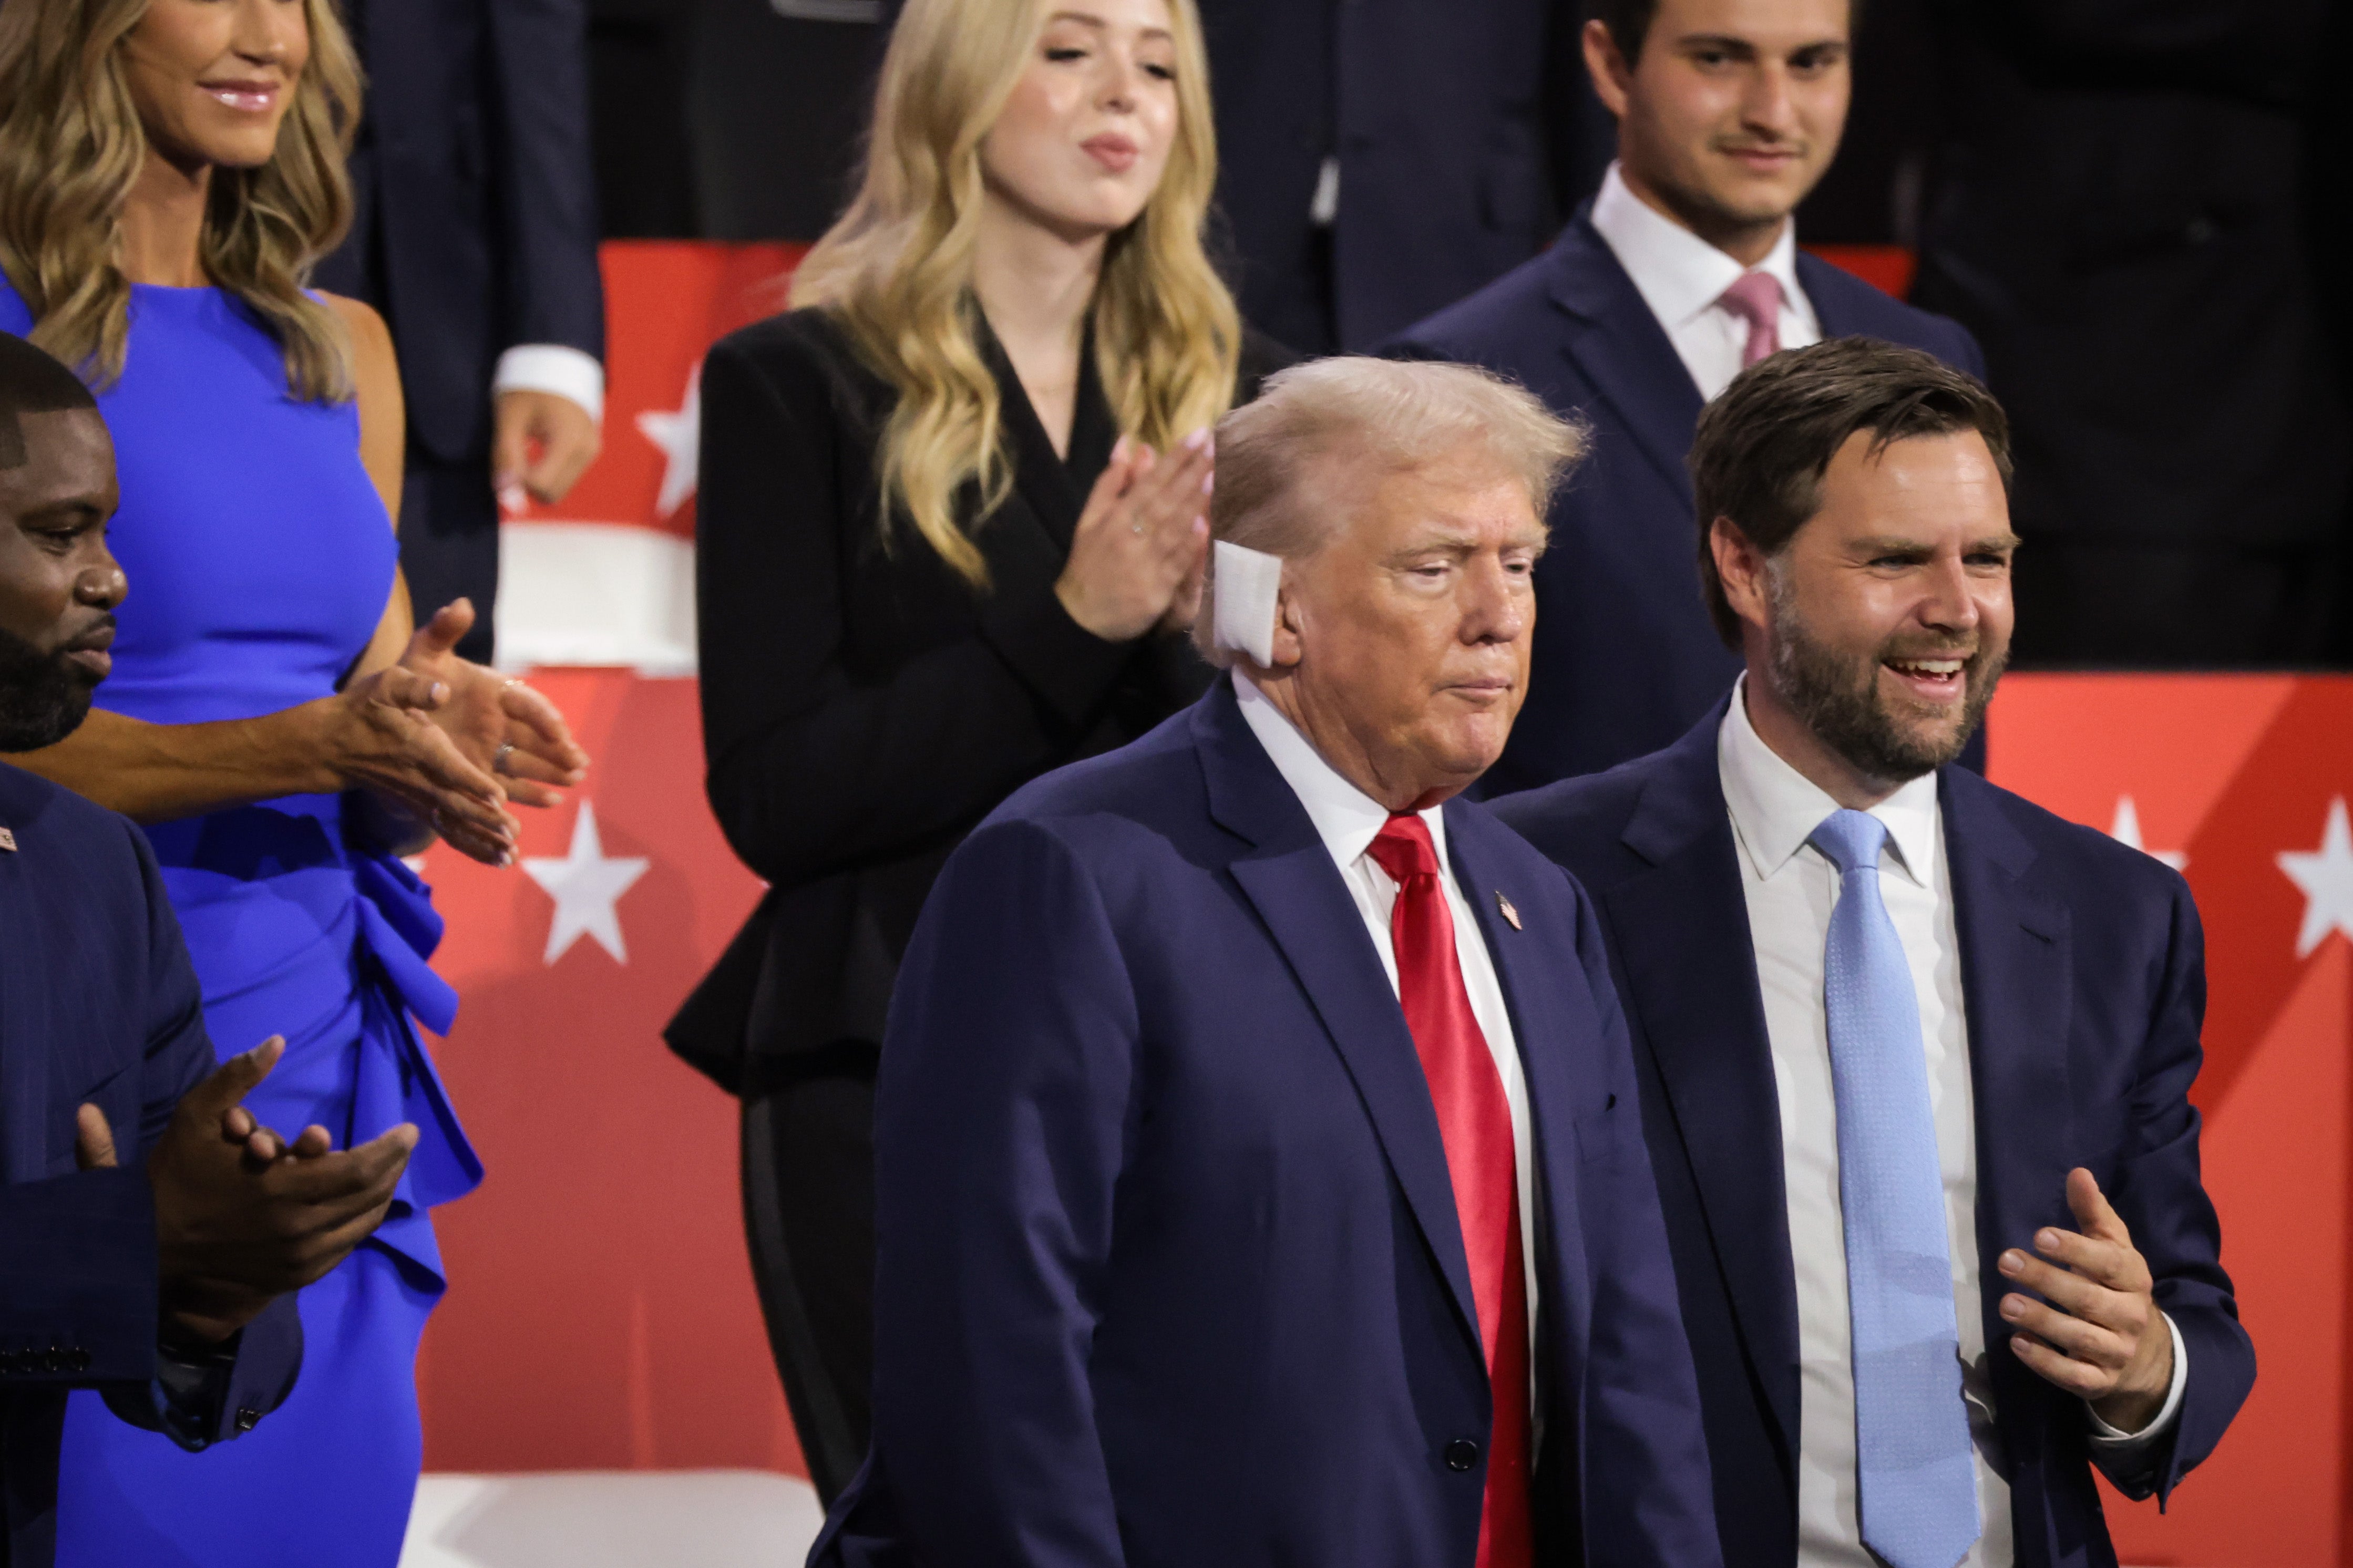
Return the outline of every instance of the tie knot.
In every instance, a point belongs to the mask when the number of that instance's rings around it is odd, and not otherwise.
[[[1843,877],[1859,869],[1876,870],[1888,833],[1884,824],[1869,814],[1842,808],[1831,814],[1812,833],[1808,841],[1835,864]]]
[[[1402,885],[1417,875],[1436,876],[1440,866],[1429,826],[1417,813],[1393,813],[1368,847],[1368,853],[1391,879]]]
[[[1777,330],[1784,294],[1778,280],[1769,272],[1754,270],[1742,273],[1720,296],[1717,304],[1746,322],[1753,331]]]

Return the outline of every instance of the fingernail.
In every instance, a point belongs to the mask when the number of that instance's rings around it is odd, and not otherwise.
[[[2024,1304],[2016,1297],[2006,1297],[2000,1303],[2000,1312],[2005,1319],[2015,1320],[2022,1314]]]
[[[1185,437],[1182,444],[1187,450],[1192,452],[1199,452],[1208,446],[1211,437],[1209,429],[1205,426],[1198,429]]]
[[[1205,496],[1212,494],[1214,488],[1214,469],[1203,474],[1200,483],[1201,493]]]
[[[1112,460],[1118,461],[1125,456],[1129,448],[1130,437],[1124,433],[1116,440],[1111,455]]]
[[[2013,1249],[2003,1253],[1997,1263],[2000,1271],[2005,1274],[2014,1275],[2021,1269],[2025,1261],[2023,1255]]]
[[[511,482],[499,488],[498,500],[504,510],[513,512],[522,511],[528,505],[528,495],[522,485]]]
[[[2037,1245],[2040,1249],[2047,1253],[2057,1250],[2062,1245],[2061,1234],[2052,1230],[2044,1230],[2038,1235]]]

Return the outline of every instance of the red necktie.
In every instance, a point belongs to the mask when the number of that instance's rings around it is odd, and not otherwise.
[[[1373,858],[1399,886],[1390,919],[1401,1006],[1430,1087],[1447,1158],[1493,1393],[1493,1413],[1476,1568],[1524,1568],[1533,1561],[1529,1489],[1531,1383],[1527,1302],[1512,1122],[1502,1079],[1469,1003],[1430,830],[1418,815],[1393,814],[1368,848]]]

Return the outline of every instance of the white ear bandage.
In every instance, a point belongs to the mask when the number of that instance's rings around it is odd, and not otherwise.
[[[1219,540],[1214,545],[1214,641],[1218,647],[1244,653],[1261,669],[1273,667],[1272,645],[1283,564],[1282,557]]]

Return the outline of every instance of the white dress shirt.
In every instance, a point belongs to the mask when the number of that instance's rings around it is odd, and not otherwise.
[[[1399,984],[1390,923],[1398,884],[1366,853],[1391,814],[1340,774],[1238,668],[1230,676],[1245,721],[1306,811],[1356,902],[1394,992]],[[1475,916],[1451,869],[1441,806],[1419,813],[1430,830],[1453,927],[1457,953],[1472,1010],[1501,1077],[1511,1119],[1526,1285],[1529,1329],[1533,1337],[1537,1300],[1531,1129],[1525,1078],[1497,974]]]
[[[503,351],[493,372],[492,395],[523,389],[544,392],[565,397],[584,409],[595,424],[601,424],[606,386],[605,368],[596,358],[577,349],[559,344],[522,344]]]
[[[1747,322],[1716,302],[1747,268],[1643,202],[1626,186],[1618,163],[1612,162],[1593,204],[1589,219],[1633,281],[1705,400],[1714,401],[1740,372],[1748,333]],[[1783,300],[1778,325],[1780,349],[1813,344],[1822,337],[1819,321],[1797,276],[1793,220],[1786,220],[1772,251],[1753,269],[1771,274],[1781,286]]]
[[[1841,882],[1835,865],[1806,841],[1838,804],[1764,743],[1746,716],[1744,676],[1717,737],[1719,773],[1736,837],[1775,1075],[1798,1313],[1801,1389],[1799,1469],[1799,1561],[1803,1568],[1878,1568],[1860,1539],[1853,1380],[1833,1088],[1823,992],[1825,943]],[[1968,1408],[1983,1532],[1958,1568],[2011,1568],[2013,1530],[1987,1368],[1976,1209],[1976,1150],[1968,1025],[1936,781],[1933,773],[1913,780],[1869,812],[1888,828],[1880,877],[1883,902],[1907,959],[1917,1001],[1944,1191],[1964,1397]],[[2128,1447],[2155,1439],[2175,1420],[2186,1378],[2186,1353],[2168,1317],[2174,1349],[2173,1384],[2162,1411],[2142,1434],[2127,1437],[2087,1413],[2097,1446]]]

